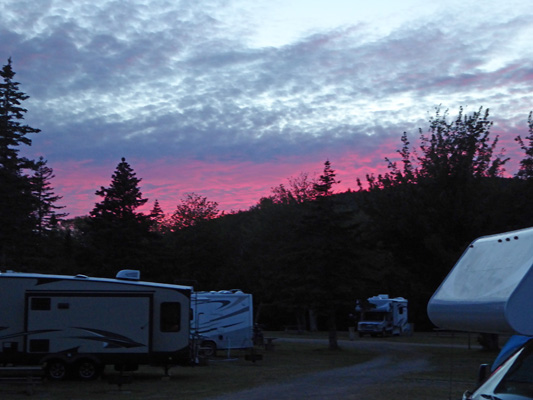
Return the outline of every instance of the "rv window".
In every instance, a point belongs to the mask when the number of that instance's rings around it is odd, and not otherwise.
[[[43,310],[43,311],[52,309],[51,308],[51,299],[49,298],[32,298],[31,301],[31,310]]]
[[[166,302],[161,304],[161,319],[160,330],[163,332],[176,332],[180,331],[181,307],[180,303],[176,302]]]

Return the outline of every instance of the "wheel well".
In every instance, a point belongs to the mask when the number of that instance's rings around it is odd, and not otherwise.
[[[209,339],[207,340],[203,340],[201,344],[203,346],[212,346],[215,350],[217,347],[217,345],[215,341]]]

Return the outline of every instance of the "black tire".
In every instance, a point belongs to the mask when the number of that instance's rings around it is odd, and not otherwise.
[[[47,378],[53,381],[60,381],[66,379],[68,372],[67,366],[65,362],[61,360],[49,360],[46,365],[46,370],[45,368]]]
[[[212,357],[216,356],[217,347],[215,342],[209,341],[207,341],[202,343],[201,348],[202,346],[202,354],[206,357]]]
[[[101,365],[95,361],[90,359],[84,359],[77,362],[75,366],[75,371],[77,378],[86,381],[95,380],[100,376],[102,369]]]

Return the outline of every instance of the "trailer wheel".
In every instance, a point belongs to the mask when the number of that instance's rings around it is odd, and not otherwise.
[[[78,378],[82,380],[93,380],[99,377],[102,369],[100,364],[93,360],[89,359],[84,359],[77,362],[75,366],[75,371]]]
[[[64,380],[67,376],[67,367],[65,362],[61,360],[49,360],[46,365],[46,375],[50,380],[57,381]]]
[[[216,355],[217,347],[215,342],[211,341],[206,341],[201,343],[201,350],[204,356],[207,357],[212,357]]]

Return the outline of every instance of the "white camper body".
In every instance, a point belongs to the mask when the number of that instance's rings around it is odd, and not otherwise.
[[[531,306],[533,302],[533,227],[479,238],[473,241],[429,301],[427,310],[431,321],[437,326],[444,329],[487,333],[523,335],[509,339],[519,342],[515,352],[510,351],[501,358],[505,361],[493,366],[491,374],[487,377],[483,377],[477,388],[472,392],[468,391],[464,393],[463,400],[502,399],[500,400],[533,399],[533,340],[526,340],[533,336],[533,319],[531,315]]]
[[[253,306],[252,295],[238,290],[227,290],[225,291],[199,292],[193,293],[191,303],[193,311],[193,319],[191,326],[193,337],[197,338],[204,349],[204,354],[213,355],[217,350],[253,348]]]
[[[453,330],[492,333],[533,335],[533,318],[531,318],[531,307],[533,300],[533,228],[481,237],[472,242],[429,301],[427,310],[431,320],[437,327]]]
[[[18,364],[45,364],[50,378],[62,379],[71,372],[80,378],[89,379],[96,377],[106,364],[124,367],[133,367],[140,364],[171,365],[188,363],[190,359],[189,339],[190,321],[190,287],[138,281],[138,271],[119,271],[116,279],[94,278],[82,275],[68,276],[10,272],[0,273],[0,362]]]
[[[368,298],[368,302],[372,308],[363,308],[360,304],[356,305],[356,310],[360,315],[360,319],[357,326],[359,336],[361,337],[367,334],[373,336],[398,335],[407,334],[410,330],[410,325],[408,322],[408,300],[402,297],[391,298],[386,294],[382,294]]]

